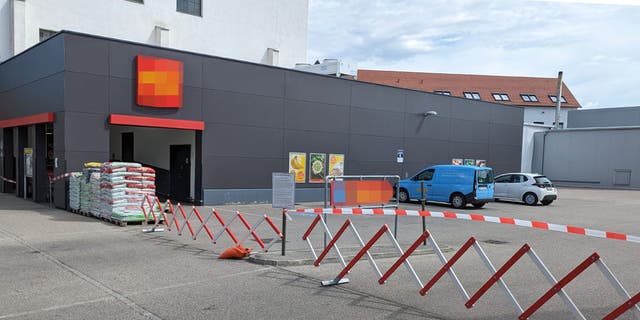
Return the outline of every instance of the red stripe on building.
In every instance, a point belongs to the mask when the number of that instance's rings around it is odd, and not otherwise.
[[[585,235],[586,233],[585,229],[584,228],[569,226],[567,226],[567,232],[570,233]]]
[[[196,130],[203,131],[205,126],[204,121],[181,120],[149,117],[133,116],[117,114],[111,114],[109,120],[110,124],[117,125],[125,125],[149,127],[177,129]]]
[[[44,113],[23,117],[15,118],[4,120],[0,120],[0,128],[4,128],[22,126],[34,124],[47,123],[54,123],[55,117],[53,112],[48,113]]]
[[[499,217],[501,223],[506,224],[515,224],[515,219],[511,218],[500,217],[500,219]]]

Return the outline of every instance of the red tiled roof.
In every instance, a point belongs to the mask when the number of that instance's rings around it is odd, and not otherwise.
[[[464,97],[464,92],[479,92],[482,101],[513,105],[532,107],[555,107],[556,103],[551,101],[550,95],[557,96],[557,78],[548,78],[501,76],[457,74],[409,72],[391,71],[367,70],[358,70],[357,80],[429,92],[440,91],[449,91],[452,96]],[[567,102],[560,106],[569,108],[581,108],[580,104],[563,81],[562,95]],[[510,101],[496,101],[493,97],[492,93],[504,93],[508,94]],[[521,94],[535,95],[539,102],[527,102],[522,99]]]

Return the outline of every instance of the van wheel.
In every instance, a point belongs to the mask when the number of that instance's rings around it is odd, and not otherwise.
[[[523,200],[525,203],[526,204],[532,206],[536,204],[537,204],[538,200],[537,196],[533,193],[529,192],[523,196]]]
[[[409,202],[409,197],[408,192],[404,189],[400,189],[399,192],[398,201],[404,203]]]
[[[466,205],[466,201],[463,195],[459,193],[456,193],[452,195],[450,201],[453,208],[458,209],[464,208]]]

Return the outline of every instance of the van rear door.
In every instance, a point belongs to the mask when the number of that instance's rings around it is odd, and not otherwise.
[[[478,169],[476,172],[476,189],[475,191],[477,200],[493,200],[494,194],[494,184],[493,173],[492,169]]]

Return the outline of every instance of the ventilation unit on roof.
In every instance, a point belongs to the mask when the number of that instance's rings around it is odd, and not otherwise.
[[[326,75],[330,75],[338,77],[356,77],[357,68],[355,63],[350,63],[342,61],[338,59],[325,59],[321,62],[317,61],[315,64],[301,63],[296,63],[295,68],[297,70]]]

